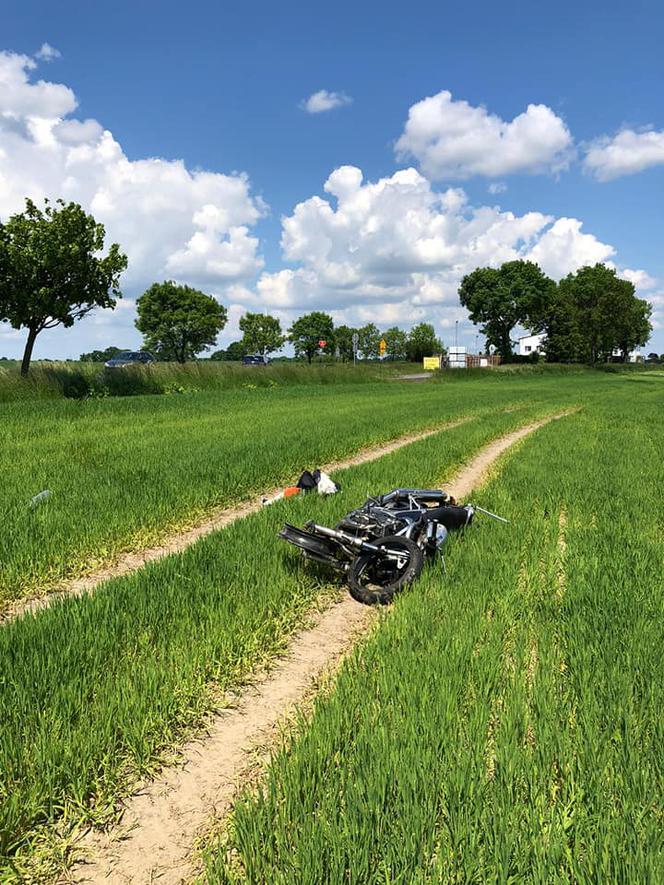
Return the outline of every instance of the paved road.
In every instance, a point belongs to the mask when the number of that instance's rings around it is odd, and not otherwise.
[[[395,380],[414,381],[414,382],[421,381],[426,381],[432,377],[432,373],[428,372],[423,373],[409,374],[397,376]]]

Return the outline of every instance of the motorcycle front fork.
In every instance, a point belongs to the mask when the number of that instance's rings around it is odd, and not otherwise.
[[[434,553],[439,555],[443,576],[447,575],[444,553],[444,545],[448,535],[448,530],[441,524],[432,521],[427,524],[426,534],[427,540],[427,545]]]

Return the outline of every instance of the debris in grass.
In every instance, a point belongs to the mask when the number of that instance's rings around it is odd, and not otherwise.
[[[268,505],[282,499],[294,496],[303,492],[309,492],[315,490],[321,495],[329,495],[340,491],[340,487],[331,478],[328,474],[317,468],[312,472],[308,470],[303,471],[298,480],[296,485],[287,487],[272,497],[263,497],[260,502],[264,505]]]
[[[45,501],[49,499],[51,495],[51,491],[47,489],[40,492],[36,495],[31,498],[29,505],[31,509],[35,508]]]

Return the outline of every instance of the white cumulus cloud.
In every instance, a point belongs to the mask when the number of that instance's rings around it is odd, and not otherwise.
[[[351,97],[342,92],[333,92],[322,89],[311,95],[301,103],[301,107],[310,114],[316,114],[332,110],[332,109],[352,103]]]
[[[35,57],[43,61],[51,61],[61,57],[60,51],[45,41],[41,46],[39,50],[35,53]]]
[[[568,167],[572,146],[572,137],[564,121],[544,104],[529,104],[525,111],[508,122],[482,108],[461,100],[454,100],[450,92],[445,90],[418,102],[410,108],[404,130],[395,146],[398,159],[414,158],[425,175],[433,180],[450,179],[465,179],[475,175],[494,177],[515,173],[555,172]]]
[[[467,316],[459,304],[457,292],[462,277],[477,267],[522,258],[539,262],[544,271],[558,278],[582,266],[611,258],[616,250],[583,230],[579,219],[558,218],[532,211],[521,215],[487,206],[471,207],[462,188],[434,189],[429,180],[412,167],[373,182],[364,180],[361,170],[351,166],[335,168],[323,186],[328,197],[313,196],[295,206],[293,213],[282,220],[282,254],[292,267],[260,275],[254,296],[244,294],[245,304],[253,298],[265,308],[281,311],[287,315],[313,309],[329,310],[339,322],[375,322],[381,326],[431,320],[440,329],[453,326],[456,319],[465,320]]]
[[[528,258],[538,263],[544,272],[556,279],[560,278],[585,265],[592,265],[602,262],[608,262],[615,254],[615,248],[598,240],[594,235],[582,232],[582,222],[576,219],[563,217],[556,220],[543,234],[528,254]]]
[[[649,290],[653,288],[657,285],[657,280],[645,271],[640,269],[636,269],[624,268],[619,275],[623,278],[633,283],[636,289],[640,291]]]
[[[604,136],[597,139],[587,146],[584,161],[584,168],[598,180],[604,182],[615,178],[640,172],[650,167],[664,164],[664,130],[649,130],[637,132],[626,127],[612,137]]]
[[[188,169],[183,161],[154,158],[130,160],[110,131],[96,120],[73,117],[77,104],[75,95],[67,86],[34,79],[35,61],[27,56],[4,52],[0,54],[0,219],[23,208],[26,195],[38,201],[45,196],[79,202],[106,226],[107,242],[117,241],[129,257],[129,268],[122,278],[123,288],[138,289],[164,277],[174,277],[185,282],[206,284],[216,294],[223,294],[227,285],[255,275],[263,267],[258,240],[249,231],[266,210],[261,199],[252,195],[248,176]]]
[[[37,66],[36,62],[28,56],[2,51],[0,55],[0,127],[7,121],[27,123],[31,117],[46,118],[57,120],[73,112],[78,105],[73,91],[66,86],[42,81],[30,82],[30,74]]]
[[[651,304],[653,311],[651,317],[651,322],[655,331],[659,331],[664,330],[664,291],[660,291],[647,295],[646,300]],[[651,345],[646,349],[649,351],[658,349]]]

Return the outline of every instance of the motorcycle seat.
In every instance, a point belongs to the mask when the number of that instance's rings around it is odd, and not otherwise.
[[[426,522],[433,521],[439,523],[449,530],[459,529],[471,523],[473,515],[472,508],[456,505],[447,505],[429,509],[423,515]]]

